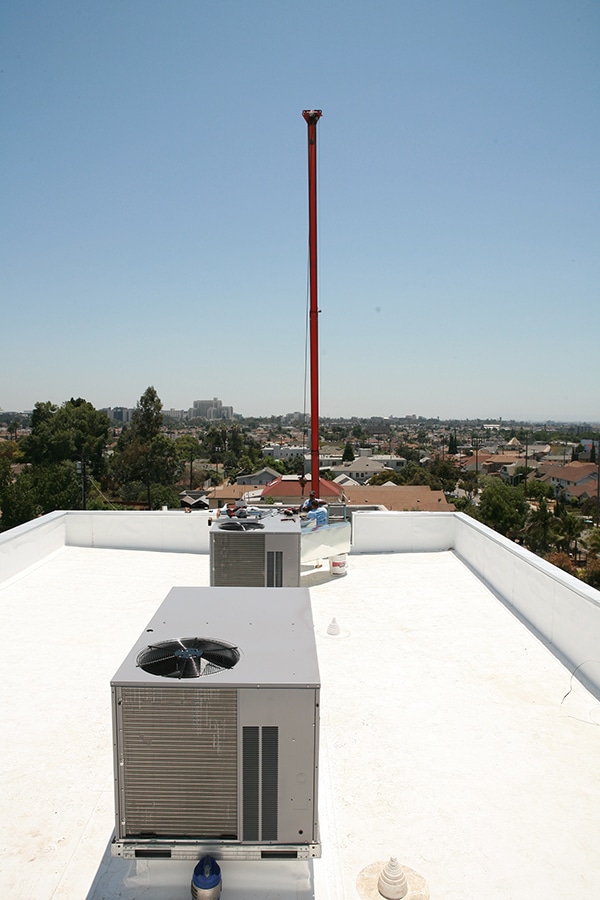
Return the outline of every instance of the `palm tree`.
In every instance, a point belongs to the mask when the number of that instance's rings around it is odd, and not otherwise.
[[[7,425],[7,430],[10,435],[12,435],[12,438],[15,442],[17,439],[18,431],[20,427],[20,422],[18,419],[14,419]]]
[[[558,521],[557,545],[558,549],[573,555],[577,560],[578,544],[578,539],[580,538],[585,526],[581,518],[571,513],[565,513]]]
[[[589,557],[596,558],[600,557],[600,529],[595,528],[589,532],[581,543],[586,547]]]
[[[530,513],[524,531],[524,542],[527,548],[533,552],[539,554],[545,554],[556,545],[558,534],[556,527],[556,520],[554,516],[548,509],[546,500],[543,497],[540,501],[538,509]]]

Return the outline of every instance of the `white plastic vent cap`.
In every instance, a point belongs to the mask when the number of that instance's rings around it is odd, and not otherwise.
[[[379,893],[387,900],[399,900],[406,897],[409,889],[405,874],[396,857],[391,857],[389,861],[380,874],[377,885]]]
[[[341,631],[340,627],[335,617],[331,621],[327,629],[327,634],[332,635],[339,635]]]

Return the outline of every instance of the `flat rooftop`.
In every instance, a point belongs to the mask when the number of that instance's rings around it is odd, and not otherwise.
[[[222,862],[223,900],[349,900],[358,896],[355,880],[363,868],[393,856],[426,879],[432,898],[582,900],[600,897],[600,770],[600,712],[598,701],[452,550],[438,552],[350,554],[346,576],[332,578],[327,567],[304,572],[301,584],[310,588],[322,685],[320,800],[322,858],[312,861]],[[4,635],[0,666],[2,677],[2,755],[0,895],[11,900],[138,900],[176,900],[189,897],[193,862],[113,859],[109,853],[114,824],[112,729],[109,681],[172,586],[209,585],[209,555],[65,546],[0,585],[0,608]],[[341,634],[327,634],[334,616]]]

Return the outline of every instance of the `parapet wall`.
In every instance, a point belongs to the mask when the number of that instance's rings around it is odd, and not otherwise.
[[[552,651],[584,683],[600,697],[600,592],[462,513],[388,512],[366,512],[353,515],[353,553],[454,551],[459,558],[549,646]]]
[[[378,553],[383,552],[404,553],[442,551],[453,549],[455,530],[454,513],[420,512],[363,511],[352,514],[352,553]]]
[[[600,697],[600,593],[462,513],[395,512],[373,511],[352,514],[352,553],[403,553],[453,551],[504,602],[547,643],[552,650],[596,695]],[[0,583],[16,577],[31,566],[41,564],[50,555],[70,546],[205,554],[209,552],[209,512],[196,511],[190,514],[169,510],[156,512],[124,511],[82,511],[54,512],[0,535]]]
[[[197,511],[187,514],[180,510],[163,510],[159,511],[93,511],[87,512],[71,511],[67,514],[66,543],[72,546],[167,552],[209,553],[209,532],[208,521],[211,515],[210,511]]]
[[[454,551],[518,616],[540,636],[572,672],[577,671],[577,676],[596,696],[600,696],[600,592],[462,513],[455,513]]]
[[[67,516],[65,512],[54,512],[0,534],[0,584],[20,575],[24,570],[40,563],[49,556],[65,547],[66,539],[66,526]]]
[[[191,514],[168,510],[159,511],[56,511],[0,534],[0,583],[19,575],[26,569],[40,563],[51,554],[69,546],[79,547],[195,553],[209,553],[208,512],[198,511]]]

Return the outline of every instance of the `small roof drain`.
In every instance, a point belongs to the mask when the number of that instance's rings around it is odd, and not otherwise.
[[[361,900],[416,900],[430,900],[429,890],[423,877],[408,867],[400,864],[396,857],[392,857],[386,862],[376,862],[366,867],[359,873],[356,884],[357,890]]]

